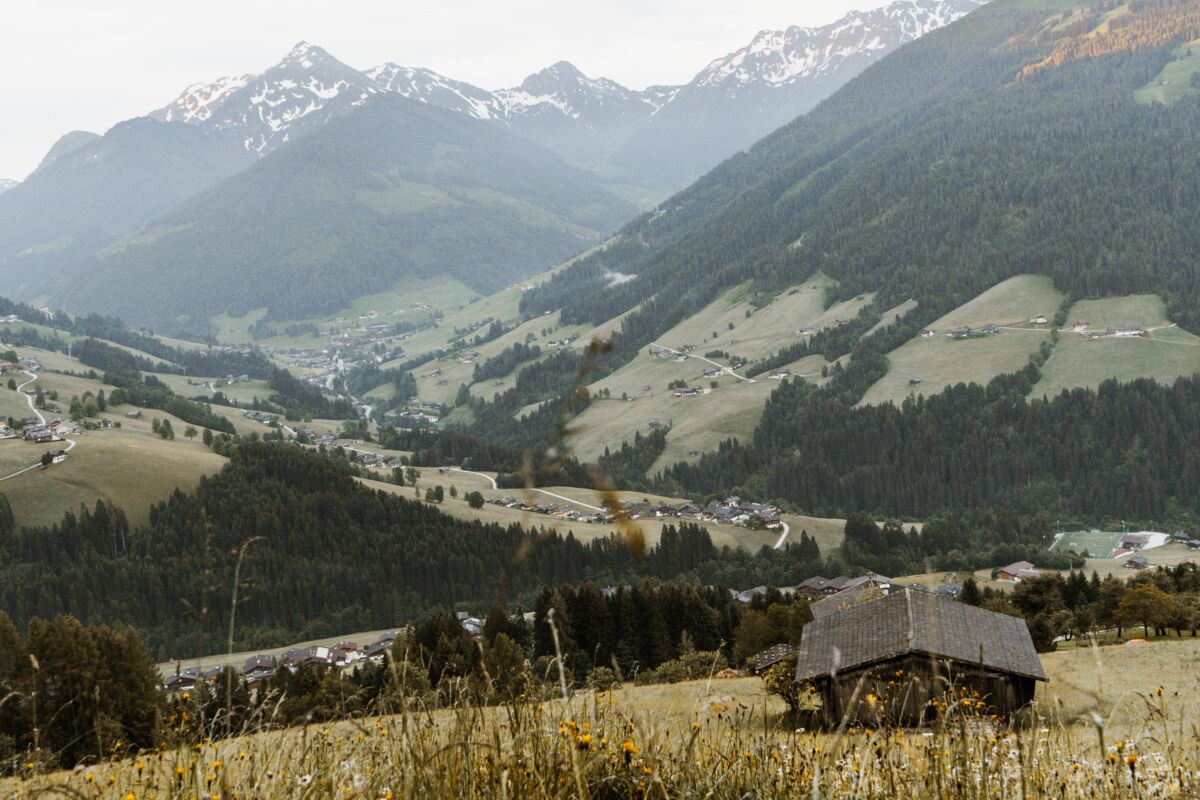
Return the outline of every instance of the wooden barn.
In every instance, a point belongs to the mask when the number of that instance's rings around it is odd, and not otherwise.
[[[845,716],[868,725],[890,723],[911,726],[934,720],[938,712],[934,700],[969,697],[979,710],[1007,718],[1033,701],[1036,682],[1047,680],[1024,620],[908,588],[876,600],[851,606],[815,619],[804,627],[797,653],[797,681],[811,684],[821,696],[825,723],[836,726]]]

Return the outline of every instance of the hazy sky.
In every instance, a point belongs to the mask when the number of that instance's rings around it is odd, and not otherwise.
[[[655,83],[684,83],[712,59],[743,46],[758,29],[829,23],[851,9],[880,6],[884,0],[439,0],[390,2],[369,0],[38,0],[4,3],[0,25],[0,177],[25,178],[59,135],[76,128],[102,133],[114,124],[166,104],[188,85],[222,76],[258,72],[276,62],[299,40],[311,41],[351,66],[364,69],[386,61],[429,68],[489,89],[517,85],[526,75],[563,58],[590,75],[608,77],[636,89]]]

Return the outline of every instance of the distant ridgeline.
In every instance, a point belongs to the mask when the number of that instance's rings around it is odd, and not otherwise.
[[[258,442],[232,445],[229,464],[190,493],[178,491],[152,508],[147,526],[132,529],[122,511],[100,501],[50,529],[16,529],[6,500],[0,495],[0,607],[22,627],[31,619],[69,612],[85,623],[125,622],[139,631],[159,661],[223,650],[228,628],[229,589],[239,546],[252,537],[265,537],[246,552],[235,646],[248,649],[352,631],[391,627],[455,605],[484,609],[499,601],[531,605],[542,586],[586,580],[625,584],[641,578],[722,586],[791,585],[809,576],[888,569],[893,575],[914,571],[930,560],[985,565],[1021,558],[1041,562],[1047,557],[1040,541],[1050,532],[1041,522],[982,512],[927,522],[921,533],[856,517],[847,522],[847,553],[821,555],[815,542],[800,530],[782,550],[763,549],[757,554],[714,547],[706,529],[694,525],[668,526],[653,549],[612,537],[583,542],[571,535],[468,521],[448,516],[437,507],[363,485],[352,477],[345,463],[299,446]]]

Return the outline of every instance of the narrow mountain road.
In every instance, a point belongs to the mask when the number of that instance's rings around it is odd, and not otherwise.
[[[37,417],[40,422],[43,426],[46,422],[45,417],[35,405],[32,395],[24,395],[29,408],[33,415]],[[40,459],[38,462],[10,474],[4,476],[0,476],[0,481],[4,481],[18,476],[41,466]],[[29,380],[17,386],[17,391],[22,392],[29,385],[37,380],[37,374],[28,371],[24,371],[25,375],[29,376]],[[71,439],[65,439],[67,445],[64,449],[65,452],[70,452],[76,446],[77,442]]]
[[[652,343],[651,347],[657,347],[677,355],[683,355],[700,360],[720,368],[734,377],[742,381],[750,383],[757,383],[754,379],[739,375],[730,367],[711,360],[705,357],[695,355],[676,350],[657,343]]]
[[[773,548],[773,549],[778,550],[782,548],[785,544],[790,531],[789,525],[785,522],[781,522],[782,531],[779,538]]]

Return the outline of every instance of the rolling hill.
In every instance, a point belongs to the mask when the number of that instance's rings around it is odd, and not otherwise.
[[[205,333],[211,317],[224,311],[238,316],[261,306],[274,319],[333,311],[349,304],[354,298],[388,288],[404,277],[450,276],[479,291],[490,291],[566,259],[627,219],[633,208],[604,190],[588,175],[525,140],[478,121],[402,97],[378,96],[160,217],[143,232],[116,243],[81,265],[59,289],[68,307],[104,310],[134,321]]]

